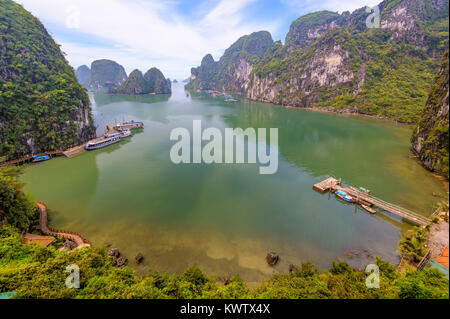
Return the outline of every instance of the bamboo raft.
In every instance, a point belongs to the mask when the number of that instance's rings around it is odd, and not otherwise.
[[[355,203],[369,207],[375,206],[381,209],[401,217],[422,226],[426,226],[430,223],[429,219],[416,213],[404,208],[394,204],[387,202],[368,194],[368,193],[360,191],[354,187],[343,187],[342,184],[341,179],[335,179],[334,177],[330,177],[320,182],[313,185],[313,189],[321,193],[330,192],[334,193],[339,190],[343,191],[349,195],[354,199]]]

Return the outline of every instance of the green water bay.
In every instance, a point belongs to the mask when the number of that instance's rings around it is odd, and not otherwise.
[[[106,124],[130,119],[144,121],[145,127],[126,140],[104,149],[86,153],[72,159],[58,158],[42,163],[28,166],[22,180],[29,182],[26,189],[38,200],[46,202],[50,210],[51,224],[56,227],[80,232],[96,246],[109,245],[116,247],[134,264],[134,256],[140,252],[145,256],[143,264],[134,267],[141,273],[153,271],[181,272],[189,265],[199,265],[207,274],[220,276],[240,274],[247,282],[259,281],[275,272],[287,272],[289,264],[312,261],[322,268],[328,268],[338,256],[356,267],[364,266],[375,254],[393,263],[398,262],[397,246],[398,238],[411,225],[388,213],[372,215],[358,207],[343,202],[330,194],[321,194],[312,190],[313,184],[329,176],[341,177],[344,183],[369,188],[375,196],[428,216],[438,199],[431,194],[445,194],[446,190],[439,180],[423,169],[410,155],[411,127],[368,118],[307,111],[242,100],[234,104],[225,103],[222,98],[200,94],[186,95],[182,84],[173,84],[173,95],[142,96],[109,95],[103,92],[89,92],[98,135],[104,133]],[[279,128],[279,168],[275,175],[259,175],[259,164],[173,164],[170,159],[170,150],[174,143],[169,137],[173,128],[182,127],[192,130],[193,120],[201,120],[203,127],[229,128]],[[266,264],[265,257],[270,250],[280,254],[280,263],[273,269]]]

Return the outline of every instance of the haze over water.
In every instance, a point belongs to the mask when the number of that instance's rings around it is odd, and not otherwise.
[[[329,194],[320,194],[312,190],[313,184],[329,176],[342,177],[344,183],[369,188],[375,196],[429,216],[437,199],[431,192],[445,194],[445,189],[439,181],[409,157],[410,127],[372,119],[283,108],[272,105],[242,100],[235,104],[226,104],[221,96],[216,98],[200,94],[187,97],[182,85],[173,83],[173,94],[169,96],[111,96],[101,92],[90,93],[98,134],[104,133],[106,124],[132,119],[144,121],[146,127],[121,143],[71,159],[58,158],[28,167],[22,179],[30,183],[26,188],[38,200],[46,202],[51,212],[51,225],[80,232],[96,246],[108,244],[118,248],[134,264],[134,256],[140,252],[144,254],[144,263],[134,268],[143,273],[155,270],[179,273],[191,265],[197,265],[210,275],[240,275],[246,282],[258,281],[274,272],[287,272],[289,264],[312,261],[325,270],[339,256],[355,267],[362,267],[376,255],[395,263],[399,260],[396,251],[399,234],[410,226],[398,218],[388,214],[372,215],[358,207],[344,203]],[[279,169],[276,175],[259,175],[259,164],[172,164],[169,153],[173,143],[169,138],[172,128],[185,127],[192,131],[192,120],[201,120],[203,127],[232,128],[279,128]],[[266,265],[265,256],[270,251],[278,252],[282,260],[274,269]]]

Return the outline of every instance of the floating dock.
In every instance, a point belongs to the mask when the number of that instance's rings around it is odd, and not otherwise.
[[[325,193],[329,191],[333,193],[340,190],[346,193],[351,196],[354,200],[356,204],[362,204],[368,206],[368,207],[375,206],[396,215],[422,226],[427,226],[431,221],[427,218],[409,210],[394,204],[386,202],[367,193],[360,191],[356,188],[351,186],[347,187],[343,187],[342,184],[341,179],[337,179],[333,177],[330,177],[316,184],[314,184],[313,189],[321,193]]]

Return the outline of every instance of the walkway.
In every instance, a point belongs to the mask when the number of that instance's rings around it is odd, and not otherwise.
[[[48,224],[48,212],[47,208],[45,204],[41,202],[36,203],[40,211],[40,228],[43,233],[47,235],[59,237],[67,239],[75,242],[77,246],[76,249],[80,249],[86,247],[90,247],[89,241],[84,238],[78,233],[70,231],[52,229]]]

